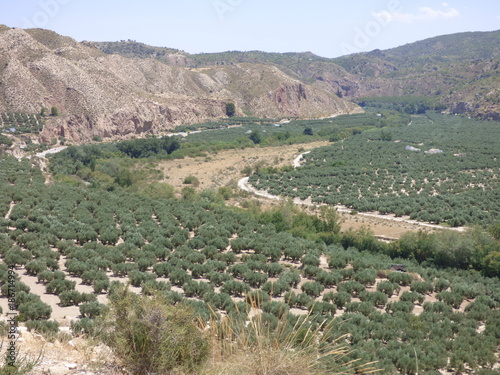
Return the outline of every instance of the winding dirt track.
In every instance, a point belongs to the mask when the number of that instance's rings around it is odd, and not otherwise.
[[[453,228],[444,227],[439,225],[425,223],[393,216],[376,214],[377,213],[359,213],[356,215],[363,217],[402,223],[433,229],[439,229],[450,230],[459,232],[463,232],[467,229],[465,227]],[[249,183],[249,176],[238,180],[238,187],[243,190],[264,198],[274,200],[282,200],[284,197],[273,195],[263,190],[258,190]],[[304,201],[296,197],[293,201],[296,205],[311,206],[318,206],[325,205],[311,202],[310,199]],[[310,153],[310,151],[301,154],[293,160],[292,164],[294,168],[300,167],[304,155]],[[347,213],[351,213],[352,210],[344,206],[338,205],[335,207],[338,212]]]

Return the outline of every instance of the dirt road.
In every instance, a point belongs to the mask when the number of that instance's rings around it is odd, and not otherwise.
[[[420,222],[401,217],[396,217],[393,215],[382,215],[375,213],[358,213],[354,216],[372,219],[379,221],[388,221],[411,226],[411,231],[416,226],[422,228],[426,228],[435,230],[442,229],[451,230],[461,232],[465,231],[466,227],[453,228],[441,227],[443,226]],[[252,186],[249,182],[249,178],[245,177],[238,181],[238,187],[243,190],[264,198],[278,201],[282,199],[281,197],[268,193],[267,191],[259,190]],[[319,206],[320,204],[311,202],[310,199],[303,201],[295,197],[294,203],[298,205],[311,206]],[[304,155],[309,153],[310,151],[298,155],[293,161],[292,164],[294,168],[299,168]],[[352,210],[344,206],[335,206],[338,212],[351,215]],[[380,233],[379,237],[385,237],[389,239],[391,238]]]

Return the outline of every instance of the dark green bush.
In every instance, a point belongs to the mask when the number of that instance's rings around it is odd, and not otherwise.
[[[386,280],[383,280],[377,284],[377,290],[384,293],[385,294],[389,297],[391,297],[394,293],[398,294],[400,290],[400,286],[397,283]]]
[[[87,318],[83,318],[79,320],[71,320],[71,329],[74,335],[78,337],[82,335],[95,336],[100,332],[100,328],[98,328],[96,323],[94,319]]]
[[[43,335],[47,335],[60,333],[59,332],[59,324],[57,321],[37,320],[30,320],[25,322],[26,328],[27,326],[28,331],[34,331]]]
[[[97,317],[102,315],[107,312],[108,308],[107,306],[95,301],[94,302],[90,302],[81,304],[79,308],[80,313],[83,318],[88,318],[93,319]]]
[[[320,282],[313,281],[311,282],[307,282],[303,284],[302,283],[301,289],[303,292],[310,296],[315,298],[320,296],[321,294],[324,290],[324,286],[319,283]]]
[[[412,282],[414,277],[410,274],[402,272],[390,272],[388,275],[388,280],[401,286],[409,286]]]
[[[38,299],[19,304],[18,309],[19,313],[18,318],[19,321],[36,320],[42,320],[49,319],[52,312],[52,310],[50,306],[46,304],[41,301],[37,295]]]

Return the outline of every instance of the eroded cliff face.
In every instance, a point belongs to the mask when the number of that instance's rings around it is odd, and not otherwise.
[[[35,29],[28,30],[1,28],[0,33],[0,111],[38,113],[42,107],[49,109],[54,106],[59,109],[59,116],[49,118],[41,135],[41,140],[46,142],[55,137],[61,137],[78,142],[84,142],[95,136],[125,138],[133,135],[148,133],[158,134],[179,125],[200,122],[225,117],[225,104],[230,101],[236,103],[237,115],[244,116],[243,112],[262,117],[285,117],[314,118],[362,111],[359,107],[328,92],[317,84],[307,85],[290,77],[276,67],[256,64],[244,64],[198,69],[193,69],[169,65],[153,59],[132,59],[114,55],[106,55],[89,43],[80,43],[47,30]]]

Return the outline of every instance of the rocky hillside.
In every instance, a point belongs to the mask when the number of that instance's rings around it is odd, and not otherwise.
[[[124,137],[139,133],[159,133],[180,124],[186,124],[226,117],[225,106],[227,102],[234,102],[239,116],[249,115],[263,117],[298,117],[302,118],[321,117],[362,111],[358,106],[335,95],[316,82],[306,83],[285,73],[276,66],[250,63],[233,63],[222,66],[182,67],[180,61],[170,58],[171,64],[166,64],[155,58],[140,58],[106,54],[91,43],[80,43],[47,30],[37,29],[22,30],[0,26],[0,112],[18,112],[39,113],[42,107],[48,108],[57,107],[59,115],[50,117],[40,137],[46,142],[55,137],[64,137],[80,143],[96,136],[105,137]]]
[[[384,95],[403,96],[407,95],[433,97],[447,106],[450,112],[462,114],[488,119],[500,119],[500,30],[492,32],[474,32],[453,34],[432,38],[383,51],[377,50],[365,53],[346,56],[333,60],[362,81],[364,96],[377,96]]]
[[[258,51],[244,52],[235,51],[218,53],[190,55],[182,51],[148,46],[132,41],[112,43],[96,43],[103,52],[146,58],[152,57],[171,65],[196,67],[219,66],[244,62],[271,65],[278,67],[289,75],[306,83],[315,82],[325,90],[335,94],[339,93],[348,98],[388,96],[425,96],[433,98],[447,107],[450,112],[466,114],[482,118],[500,118],[500,31],[460,33],[436,37],[384,51],[377,50],[366,53],[355,54],[333,59],[322,58],[311,53],[267,53]]]

